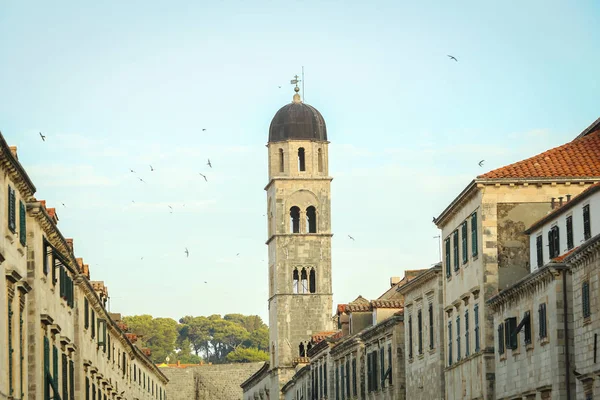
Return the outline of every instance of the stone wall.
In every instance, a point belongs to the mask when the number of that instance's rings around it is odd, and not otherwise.
[[[186,366],[171,366],[161,367],[161,371],[169,380],[167,387],[167,398],[170,400],[241,400],[243,395],[240,385],[253,374],[259,370],[263,365],[262,361],[257,363],[245,363],[229,364]]]

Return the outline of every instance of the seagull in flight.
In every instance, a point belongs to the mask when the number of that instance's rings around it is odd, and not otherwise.
[[[278,86],[278,88],[281,88],[283,86]]]
[[[484,162],[486,161],[484,160],[481,160],[481,162],[480,160],[478,164],[481,168],[482,167]]]
[[[131,174],[132,173],[134,173],[136,172],[132,169],[130,169]]]
[[[240,254],[241,253],[237,253],[236,256],[239,256]]]
[[[355,240],[352,236],[348,235],[348,236],[351,240],[355,241]]]
[[[207,178],[204,174],[200,173],[198,174],[201,175],[204,179],[207,183]]]
[[[45,141],[46,137],[47,136],[43,135],[40,131],[39,134],[42,140]]]
[[[447,55],[449,58],[457,62],[458,62],[457,58],[451,55]]]
[[[66,208],[66,206],[63,202],[62,204],[61,202],[62,206]]]
[[[150,167],[151,172],[155,170],[154,169],[151,164]]]
[[[212,165],[210,159],[208,159],[207,165],[211,168],[212,168]]]
[[[202,131],[206,131],[207,129],[206,128],[202,128]]]
[[[189,252],[187,248],[185,248],[185,251],[186,257],[190,258],[189,257]]]
[[[142,178],[137,178],[141,181],[140,182],[146,183]]]

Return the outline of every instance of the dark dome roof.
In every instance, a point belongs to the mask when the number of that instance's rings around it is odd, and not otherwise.
[[[279,110],[275,115],[271,123],[269,130],[269,142],[275,142],[293,139],[302,140],[310,140],[327,141],[327,136],[326,125],[324,119],[317,109],[311,106],[303,103],[294,98],[294,102],[286,105]]]

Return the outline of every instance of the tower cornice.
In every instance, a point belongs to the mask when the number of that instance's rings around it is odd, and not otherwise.
[[[327,181],[331,182],[334,178],[329,176],[323,177],[318,177],[312,176],[310,177],[274,177],[270,179],[269,183],[265,186],[264,190],[267,191],[269,187],[273,184],[274,181]]]
[[[285,234],[275,234],[271,235],[267,241],[264,243],[268,245],[274,238],[279,237],[332,237],[334,233],[287,233]]]
[[[296,293],[278,293],[269,297],[268,302],[269,300],[269,302],[278,297],[286,297],[295,296],[293,297],[302,296],[314,296],[318,297],[331,296],[334,294],[332,293],[304,293],[300,294]]]

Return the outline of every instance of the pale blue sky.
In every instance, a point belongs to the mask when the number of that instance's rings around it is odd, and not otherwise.
[[[437,231],[431,220],[478,174],[569,141],[599,116],[600,3],[593,1],[414,2],[394,1],[189,1],[21,2],[0,0],[0,129],[9,143],[18,146],[20,159],[38,188],[37,197],[57,207],[62,233],[75,239],[76,254],[91,265],[92,278],[108,283],[113,311],[174,317],[236,312],[267,316],[266,194],[267,132],[272,116],[293,94],[288,80],[306,66],[306,101],[320,110],[327,122],[331,148],[334,303],[350,301],[360,294],[373,299],[387,288],[390,276],[402,276],[404,269],[427,268],[438,260]],[[204,165],[209,156],[215,167],[211,171]],[[38,136],[39,130],[48,136],[45,143]],[[206,173],[210,182],[205,183],[198,173]],[[455,55],[460,62],[449,61],[447,54]],[[484,169],[476,163],[485,158]]]

